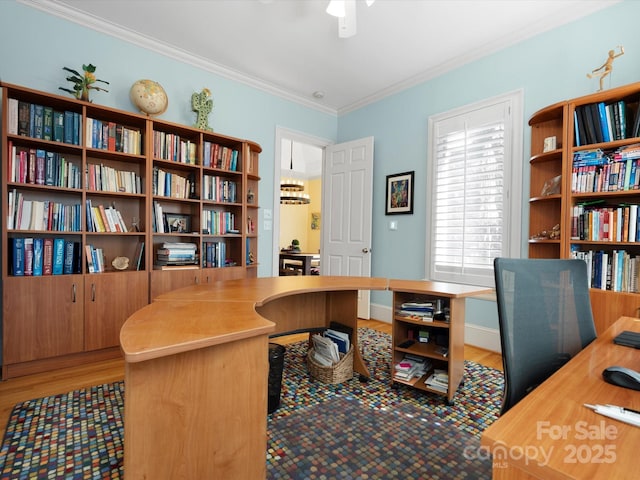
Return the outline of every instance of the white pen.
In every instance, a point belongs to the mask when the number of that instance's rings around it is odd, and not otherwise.
[[[584,404],[584,406],[593,410],[597,413],[635,426],[640,426],[640,412],[622,407],[613,405],[598,405]]]

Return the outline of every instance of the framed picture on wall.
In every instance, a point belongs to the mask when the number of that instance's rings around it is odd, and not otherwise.
[[[414,176],[414,171],[406,172],[386,176],[386,206],[385,215],[400,214],[413,214],[413,200],[414,194],[413,190]]]

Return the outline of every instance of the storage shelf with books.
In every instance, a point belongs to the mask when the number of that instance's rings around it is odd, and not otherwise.
[[[392,387],[402,384],[418,389],[446,396],[447,403],[452,404],[456,392],[463,379],[464,371],[464,310],[466,297],[488,292],[490,290],[440,282],[409,280],[390,280],[389,289],[393,291],[392,350]],[[435,376],[439,380],[446,379],[446,387],[433,382]]]
[[[257,233],[246,232],[247,216],[257,219],[258,169],[259,146],[251,142],[116,109],[2,82],[2,198],[6,222],[2,222],[3,338],[2,378],[9,378],[88,360],[119,356],[119,330],[126,318],[161,293],[197,282],[256,276],[256,269],[246,263],[249,247],[257,252]],[[156,270],[157,251],[165,244],[195,244],[197,259],[193,265]],[[202,268],[203,246],[207,242],[224,242],[231,268]],[[226,188],[236,189],[236,200],[203,198],[204,176],[226,180]],[[234,224],[223,233],[202,232],[203,220],[216,212],[234,215]],[[34,266],[32,256],[25,276],[25,254],[18,255],[20,273],[14,276],[14,249],[24,249],[25,241],[30,252],[34,245],[39,259]],[[253,193],[254,205],[246,198],[249,188]],[[216,144],[222,155],[214,159]],[[57,254],[61,262],[53,273]]]
[[[544,223],[558,222],[560,229],[559,244],[540,255],[534,239],[530,240],[529,253],[531,257],[560,258],[581,258],[587,262],[590,274],[592,308],[597,331],[602,332],[622,315],[637,316],[640,300],[637,277],[638,273],[637,263],[640,256],[640,236],[638,236],[637,211],[640,204],[640,175],[636,175],[640,154],[640,82],[565,101],[548,108],[562,113],[563,142],[559,145],[562,161],[558,207],[545,219],[543,208],[535,211],[531,201],[530,232],[535,232]],[[543,148],[544,138],[534,131],[535,115],[530,122],[532,126],[532,154]],[[539,186],[550,173],[541,174],[531,162],[532,186],[535,176]]]

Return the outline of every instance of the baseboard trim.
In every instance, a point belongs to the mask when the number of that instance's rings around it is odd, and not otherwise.
[[[465,324],[465,344],[470,345],[497,353],[501,353],[500,336],[498,330],[471,324]]]

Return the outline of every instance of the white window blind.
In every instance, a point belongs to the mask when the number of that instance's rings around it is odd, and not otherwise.
[[[432,279],[436,280],[489,286],[493,284],[493,258],[506,255],[509,251],[509,230],[506,223],[509,218],[510,167],[509,163],[511,148],[510,102],[502,100],[498,103],[473,108],[447,116],[443,116],[431,122],[431,205],[426,206],[430,213],[430,274]]]

